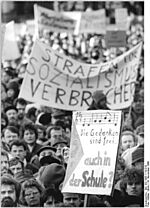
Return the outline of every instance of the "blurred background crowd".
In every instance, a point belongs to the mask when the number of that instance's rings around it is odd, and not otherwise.
[[[28,29],[23,33],[18,31],[16,37],[21,56],[18,60],[8,60],[1,63],[1,177],[1,207],[26,206],[30,207],[35,206],[65,206],[63,207],[72,206],[83,206],[84,194],[68,193],[62,193],[61,190],[66,171],[69,155],[71,132],[72,112],[39,105],[38,103],[31,103],[22,98],[18,98],[19,93],[34,42],[34,34]],[[129,26],[126,32],[126,47],[116,48],[107,48],[106,45],[104,35],[94,34],[87,34],[71,35],[66,33],[62,33],[47,31],[43,31],[40,40],[49,45],[54,49],[81,62],[90,64],[106,62],[122,54],[130,49],[141,41],[143,42],[142,50],[136,83],[135,94],[132,105],[128,108],[123,110],[123,120],[120,139],[119,149],[119,153],[117,157],[117,164],[114,183],[114,192],[112,196],[93,195],[89,195],[88,199],[87,206],[91,207],[112,206],[122,207],[131,205],[144,207],[144,200],[143,196],[144,190],[144,94],[144,2],[123,2],[77,1],[33,2],[23,1],[25,2],[2,1],[2,23],[6,23],[13,20],[17,23],[23,23],[34,18],[33,5],[36,3],[41,6],[57,11],[90,11],[104,8],[106,12],[106,17],[113,19],[112,10],[116,8],[127,8],[129,20]],[[92,101],[97,102],[91,109],[107,109],[107,101],[105,95],[98,91]],[[98,104],[104,97],[106,102],[104,106]]]

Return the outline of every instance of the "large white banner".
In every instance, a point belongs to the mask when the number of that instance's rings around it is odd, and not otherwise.
[[[140,56],[141,51],[142,43],[139,44],[127,52],[118,57],[111,61],[105,63],[97,64],[88,64],[82,63],[62,54],[43,43],[38,40],[36,40],[31,54],[27,68],[25,77],[22,84],[21,89],[19,96],[29,101],[34,102],[40,103],[40,104],[66,110],[86,110],[92,102],[92,93],[97,90],[103,90],[107,97],[107,104],[110,109],[122,109],[130,106],[133,99],[136,79]]]
[[[75,29],[76,24],[76,20],[65,15],[65,13],[58,12],[48,9],[45,8],[37,5],[34,5],[34,11],[36,26],[36,30],[38,30],[38,33],[41,29],[45,29],[52,32],[62,32],[73,33]]]
[[[86,194],[90,194],[111,195],[113,184],[118,149],[119,141],[120,130],[121,120],[121,111],[93,110],[95,111],[81,111],[73,112],[71,141],[69,161],[67,166],[67,170],[63,186],[62,192],[69,192]]]
[[[15,21],[12,21],[8,23],[5,26],[5,30],[3,44],[2,57],[2,61],[9,60],[14,60],[20,58],[21,55],[19,49],[16,39],[15,29],[14,22]]]

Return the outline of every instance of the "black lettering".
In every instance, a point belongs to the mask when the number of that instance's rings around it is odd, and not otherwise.
[[[114,79],[114,85],[119,84],[121,84],[123,79],[123,70],[125,69],[121,69],[119,70],[115,70]],[[119,79],[120,79],[120,80],[119,81]]]
[[[81,64],[76,70],[74,73],[74,75],[78,73],[82,75],[83,76],[84,76],[84,72]]]
[[[34,89],[33,83],[34,81],[31,77],[31,88],[32,98],[34,96],[39,87],[41,83],[42,82],[38,82],[38,83],[35,87]]]
[[[58,103],[59,100],[61,104],[65,104],[64,103],[60,97],[63,97],[66,93],[63,89],[57,88],[56,95],[55,103]]]
[[[84,171],[82,175],[82,176],[84,180],[84,182],[83,180],[81,186],[84,187],[85,187],[87,182],[86,181],[86,175],[90,174],[89,173],[88,171]]]
[[[56,68],[59,61],[59,59],[64,59],[62,57],[56,54],[55,54],[57,58],[56,61],[55,65],[54,65]]]
[[[46,84],[44,84],[42,95],[42,99],[45,100],[49,101],[48,100],[50,99],[45,98],[45,94],[48,94],[48,90],[47,92],[46,88],[51,88],[51,86]]]
[[[56,67],[55,69],[54,67],[55,71],[59,72],[53,76],[49,81],[51,83],[55,85],[60,86],[60,83],[56,82],[54,82],[55,79],[59,77],[62,73],[63,72],[59,71]]]
[[[66,70],[67,69],[69,73],[72,73],[70,69],[71,66],[73,66],[73,64],[70,60],[66,60],[64,65],[63,70]]]
[[[48,49],[45,49],[47,56],[46,58],[42,56],[41,58],[45,61],[47,62],[51,61],[51,58],[49,54],[52,52]]]
[[[49,74],[49,66],[46,64],[42,64],[39,70],[39,76],[41,80],[46,80]],[[43,73],[42,74],[42,72],[43,72]],[[43,77],[43,75],[44,75],[44,76]]]
[[[124,100],[125,102],[129,100],[129,96],[125,96],[129,94],[129,89],[127,88],[131,87],[129,85],[131,84],[126,84],[125,82],[124,87]]]
[[[90,106],[90,102],[89,104],[88,101],[92,96],[92,93],[88,91],[83,91],[81,101],[81,106],[83,106],[84,102],[89,106]]]
[[[79,84],[81,88],[82,89],[83,89],[83,85],[82,80],[78,77],[74,79],[70,87],[73,88],[71,87],[75,84]]]
[[[120,98],[120,103],[122,103],[122,84],[121,86],[115,89],[114,94],[114,102],[116,105],[117,99],[115,98],[119,96]]]
[[[106,87],[106,88],[111,86],[112,84],[112,80],[108,77],[110,73],[111,74],[113,73],[111,71],[107,71],[106,73],[105,71],[105,78],[108,82],[109,84],[104,86]]]
[[[110,94],[113,90],[113,88],[109,89],[106,93],[106,97],[109,97],[109,92]],[[111,104],[108,100],[107,98],[107,104],[110,105]]]
[[[32,75],[36,74],[37,69],[35,67],[33,61],[38,62],[38,61],[35,57],[31,57],[29,60],[29,64],[31,65],[31,68],[29,67],[26,68],[27,74],[28,72],[31,76]],[[27,71],[30,69],[34,70],[30,72],[31,71]]]
[[[125,82],[128,82],[130,79],[130,75],[128,66],[124,69],[125,71]],[[127,77],[127,75],[128,75],[128,76]]]
[[[72,90],[71,93],[69,101],[69,105],[73,106],[77,105],[79,101],[76,99],[80,94],[80,92],[75,90]],[[75,94],[76,94],[76,95],[75,96]],[[73,101],[74,101],[74,102],[73,103]]]

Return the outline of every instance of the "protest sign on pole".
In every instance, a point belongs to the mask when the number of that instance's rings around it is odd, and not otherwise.
[[[83,12],[81,18],[80,22],[80,26],[79,33],[88,33],[105,34],[106,32],[106,21],[105,10],[103,9],[99,9],[101,10],[93,11]]]
[[[14,25],[14,21],[12,21],[8,23],[5,26],[5,32],[3,45],[2,56],[2,61],[9,60],[15,60],[19,58],[20,58],[21,54],[20,53],[16,39],[15,29]]]
[[[106,43],[106,47],[109,48],[114,47],[118,48],[119,47],[126,47],[126,33],[127,32],[118,30],[114,31],[109,31],[109,29],[106,33],[105,39]]]
[[[67,192],[88,194],[111,195],[113,184],[115,172],[116,162],[119,142],[121,121],[121,111],[97,110],[93,110],[91,111],[79,111],[73,112],[72,127],[72,131],[71,138],[69,159],[67,167],[67,171],[63,185],[62,192]]]
[[[60,12],[57,12],[37,5],[34,5],[34,11],[36,26],[36,31],[40,32],[40,30],[47,30],[53,32],[65,32],[70,33],[72,34],[74,32],[76,24],[76,20],[67,16],[66,16]]]
[[[111,61],[105,63],[95,64],[88,64],[82,63],[62,54],[57,51],[55,51],[50,47],[40,41],[36,40],[29,60],[27,68],[25,77],[22,84],[21,89],[19,96],[29,101],[33,102],[37,102],[43,105],[50,106],[56,108],[67,110],[86,110],[92,102],[92,93],[96,90],[102,90],[106,94],[107,100],[107,104],[110,109],[122,109],[130,106],[133,99],[135,84],[137,76],[137,71],[139,63],[142,43],[139,44],[120,56]]]

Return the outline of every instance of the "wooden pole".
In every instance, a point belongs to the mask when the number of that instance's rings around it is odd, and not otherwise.
[[[85,194],[84,199],[84,207],[86,207],[87,206],[88,194]]]

